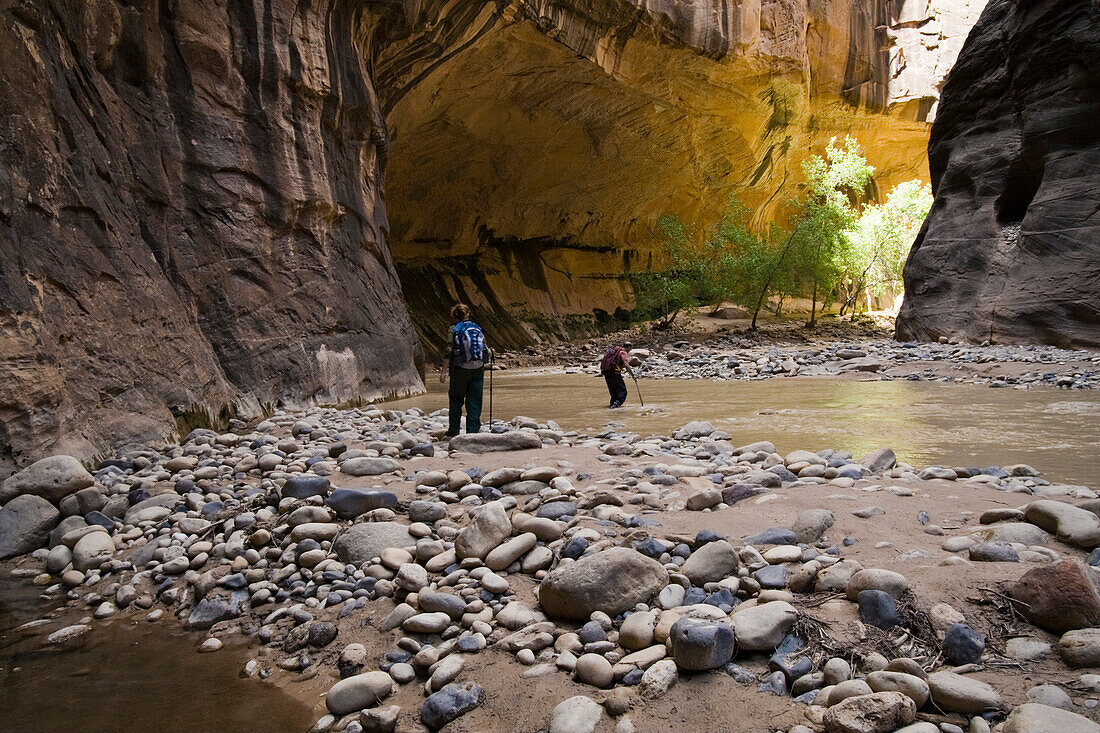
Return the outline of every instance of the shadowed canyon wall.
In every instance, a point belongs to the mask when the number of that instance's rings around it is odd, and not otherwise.
[[[897,323],[898,337],[922,339],[959,335],[973,341],[1051,343],[1066,346],[1100,347],[1100,4],[1093,0],[1037,0],[1033,2],[993,0],[975,27],[944,90],[939,113],[932,129],[929,153],[935,202],[905,267],[906,298]]]
[[[257,414],[264,403],[329,402],[373,397],[422,387],[414,364],[418,349],[390,257],[383,185],[388,133],[359,43],[369,23],[365,3],[239,2],[231,0],[2,2],[0,9],[0,470],[59,450],[86,457],[110,444],[169,434],[180,419],[215,414]]]
[[[470,300],[495,335],[517,345],[548,333],[583,330],[595,307],[609,312],[632,303],[626,273],[651,266],[657,242],[651,227],[667,211],[706,225],[733,193],[755,210],[756,223],[768,222],[797,193],[802,161],[835,136],[855,136],[875,167],[880,192],[903,180],[927,178],[926,143],[941,84],[983,3],[960,0],[783,0],[591,2],[560,0],[487,4],[470,1],[411,5],[382,19],[373,40],[374,76],[392,136],[387,189],[394,253],[414,322],[432,343],[445,325],[444,308],[454,299]]]

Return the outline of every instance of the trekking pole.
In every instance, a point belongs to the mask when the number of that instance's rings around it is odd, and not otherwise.
[[[636,376],[631,372],[631,376],[635,384],[641,406],[644,407],[644,401],[641,394],[639,385]]]
[[[489,376],[490,388],[490,405],[489,422],[490,430],[491,432],[493,421],[493,372],[495,369],[495,351],[490,350],[490,372]]]

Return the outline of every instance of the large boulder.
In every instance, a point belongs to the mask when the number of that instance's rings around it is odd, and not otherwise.
[[[455,540],[455,551],[459,558],[475,557],[481,559],[503,542],[512,533],[512,525],[503,504],[497,500],[486,504],[477,510],[471,523],[459,533]]]
[[[1018,611],[1034,625],[1059,633],[1100,624],[1100,573],[1073,560],[1067,559],[1051,564],[1035,568],[1027,572],[1009,588],[1009,593]]]
[[[890,733],[913,722],[916,717],[916,705],[912,699],[902,693],[893,691],[885,691],[849,697],[832,706],[825,712],[823,720],[826,733]]]
[[[415,546],[417,540],[408,531],[408,527],[398,523],[388,522],[369,523],[365,522],[354,525],[337,537],[333,542],[333,548],[342,562],[359,565],[381,555],[382,551],[391,547],[408,548]]]
[[[94,484],[94,478],[75,457],[65,455],[57,455],[39,460],[21,471],[9,477],[0,484],[0,505],[22,494],[30,494],[42,497],[55,504],[65,497]]]
[[[1040,500],[1030,503],[1025,509],[1025,515],[1028,521],[1055,535],[1065,542],[1089,549],[1100,545],[1100,516],[1088,510],[1067,503],[1051,500]]]
[[[632,549],[619,547],[609,549],[571,563],[563,564],[548,573],[538,589],[539,602],[547,615],[553,618],[587,620],[594,611],[602,611],[612,616],[618,615],[640,603],[647,602],[668,583],[668,574],[662,565]]]
[[[503,433],[468,433],[455,436],[449,441],[449,448],[453,451],[462,451],[472,453],[482,453],[536,449],[542,447],[542,441],[538,434],[527,430],[516,430]]]
[[[31,494],[23,494],[8,501],[0,510],[0,560],[6,559],[31,552],[41,547],[47,542],[50,532],[59,522],[60,514],[57,508],[44,498]]]

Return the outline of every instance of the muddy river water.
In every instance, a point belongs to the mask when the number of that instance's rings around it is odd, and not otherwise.
[[[196,649],[203,636],[174,629],[169,621],[155,624],[122,616],[110,623],[95,622],[96,627],[78,647],[44,648],[42,632],[22,633],[16,626],[40,617],[50,607],[37,599],[37,589],[25,580],[0,579],[0,730],[24,733],[141,733],[148,731],[250,733],[267,730],[306,731],[314,722],[317,714],[305,703],[262,681],[242,678],[240,672],[249,658],[244,637],[225,636],[226,646],[215,654],[196,654]],[[269,727],[264,721],[279,721],[279,728]]]
[[[596,432],[611,422],[638,434],[667,434],[691,420],[706,420],[729,433],[735,445],[770,439],[781,453],[797,449],[843,448],[857,456],[886,445],[911,465],[980,466],[1029,463],[1048,479],[1100,488],[1100,391],[1080,390],[990,388],[984,385],[880,380],[859,381],[828,378],[778,378],[760,381],[644,380],[629,384],[630,397],[624,409],[608,411],[608,397],[602,377],[577,374],[507,372],[494,374],[494,417],[508,419],[518,415],[558,422],[563,429]],[[447,407],[446,386],[431,377],[426,395],[388,403],[386,407],[405,408],[417,405],[430,410]],[[483,417],[488,417],[489,399],[487,384]],[[638,388],[646,405],[638,404]]]
[[[607,394],[601,378],[579,374],[508,372],[494,375],[493,408],[495,417],[508,419],[516,415],[555,420],[563,429],[597,432],[613,421],[622,429],[642,434],[667,434],[691,419],[707,420],[728,433],[735,444],[771,439],[780,450],[842,448],[858,456],[880,446],[891,446],[901,459],[914,465],[979,466],[1030,463],[1048,479],[1100,488],[1100,391],[1016,390],[974,385],[894,381],[848,381],[820,378],[776,379],[755,382],[641,381],[644,409],[632,383],[629,405],[612,413],[606,409]],[[24,635],[14,628],[46,611],[29,582],[5,578],[0,583],[0,730],[44,731],[252,731],[269,729],[262,721],[279,720],[279,730],[307,730],[316,715],[306,703],[267,684],[238,676],[248,657],[241,641],[209,656],[194,652],[202,637],[123,617],[104,627],[99,622],[85,644],[76,650],[43,649],[42,634]],[[446,387],[432,379],[428,394],[386,404],[396,408],[418,405],[430,410],[446,406]]]

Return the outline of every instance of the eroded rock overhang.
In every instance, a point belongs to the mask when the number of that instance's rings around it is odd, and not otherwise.
[[[548,333],[584,330],[595,309],[611,312],[632,302],[627,273],[650,267],[655,250],[654,222],[663,213],[677,213],[689,221],[708,222],[732,193],[754,209],[757,224],[780,217],[801,180],[800,162],[834,136],[855,136],[875,167],[880,191],[904,180],[927,177],[925,149],[940,86],[982,4],[956,1],[747,2],[506,2],[406,3],[377,10],[368,42],[374,78],[392,137],[387,168],[387,196],[394,254],[414,323],[430,344],[446,325],[445,306],[455,299],[472,301],[478,314],[506,341],[518,345]]]

